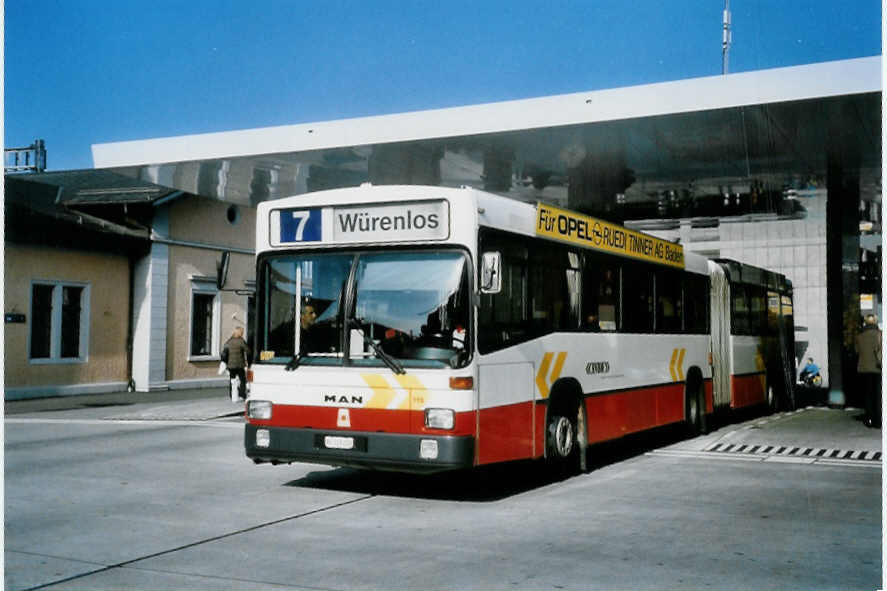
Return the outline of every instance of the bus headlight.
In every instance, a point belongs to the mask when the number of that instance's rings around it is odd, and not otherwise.
[[[253,400],[248,401],[247,414],[249,418],[261,420],[270,420],[272,416],[272,405],[271,401]]]
[[[426,427],[436,429],[444,429],[448,430],[454,428],[454,411],[451,409],[438,409],[430,408],[425,410],[425,423]]]

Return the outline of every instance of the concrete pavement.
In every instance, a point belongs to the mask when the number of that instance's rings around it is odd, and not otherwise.
[[[881,429],[866,428],[862,421],[863,411],[855,408],[835,409],[824,406],[808,406],[794,411],[756,417],[743,422],[722,425],[706,435],[680,441],[661,449],[685,452],[701,452],[777,456],[813,459],[818,458],[861,459],[880,462],[882,449]],[[211,388],[144,393],[134,392],[26,400],[5,402],[6,415],[62,413],[67,417],[114,420],[202,421],[243,416],[243,403],[232,403],[225,388]]]
[[[841,465],[881,469],[883,456],[881,430],[868,428],[863,423],[864,411],[855,408],[837,409],[821,406],[810,406],[793,411],[758,417],[739,423],[727,424],[705,435],[663,446],[649,453],[656,455],[674,455],[713,459],[722,459],[800,464]]]
[[[4,411],[7,416],[37,413],[63,413],[67,416],[75,415],[79,418],[119,420],[187,420],[200,421],[242,415],[244,411],[244,404],[231,402],[226,388],[202,388],[143,393],[139,392],[130,392],[9,401],[5,403]]]

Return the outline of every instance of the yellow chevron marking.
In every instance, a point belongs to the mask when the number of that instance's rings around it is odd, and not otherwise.
[[[685,378],[683,370],[683,366],[686,349],[682,348],[679,355],[677,367],[678,377],[679,375],[679,381],[683,381]]]
[[[544,354],[543,358],[540,364],[539,369],[536,375],[535,381],[540,393],[541,398],[547,398],[549,393],[549,388],[545,378],[547,374],[549,366],[554,355],[555,354],[549,352]]]
[[[669,364],[669,369],[672,381],[676,382],[679,381],[675,370],[675,366],[677,362],[678,354],[679,349],[675,348],[677,349],[673,349],[671,360]]]
[[[423,383],[416,377],[408,374],[400,374],[395,376],[395,378],[402,388],[408,392],[408,396],[398,405],[397,409],[408,410],[412,408],[417,409],[423,409],[426,401],[425,395],[428,390]]]
[[[535,379],[541,398],[547,398],[550,392],[550,384],[553,384],[559,377],[563,368],[567,356],[567,352],[561,352],[555,353],[549,352],[544,354],[537,373]],[[551,373],[549,376],[549,369],[551,366]],[[554,360],[554,364],[552,367],[552,360]]]
[[[373,390],[373,394],[369,401],[366,403],[365,408],[387,408],[397,393],[391,387],[389,383],[381,375],[375,374],[362,374],[362,378]]]

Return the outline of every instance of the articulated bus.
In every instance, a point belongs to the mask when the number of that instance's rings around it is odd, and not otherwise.
[[[362,185],[260,203],[257,212],[256,356],[249,373],[245,454],[257,463],[301,462],[426,473],[543,457],[555,466],[585,469],[588,445],[671,424],[683,423],[692,434],[704,431],[706,418],[719,411],[759,405],[790,405],[794,370],[791,283],[780,275],[727,260],[712,260],[684,251],[680,245],[552,205],[530,204],[468,188]]]

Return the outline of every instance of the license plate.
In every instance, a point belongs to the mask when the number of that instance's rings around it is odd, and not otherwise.
[[[329,436],[324,436],[324,445],[326,448],[348,450],[354,449],[354,437]]]

